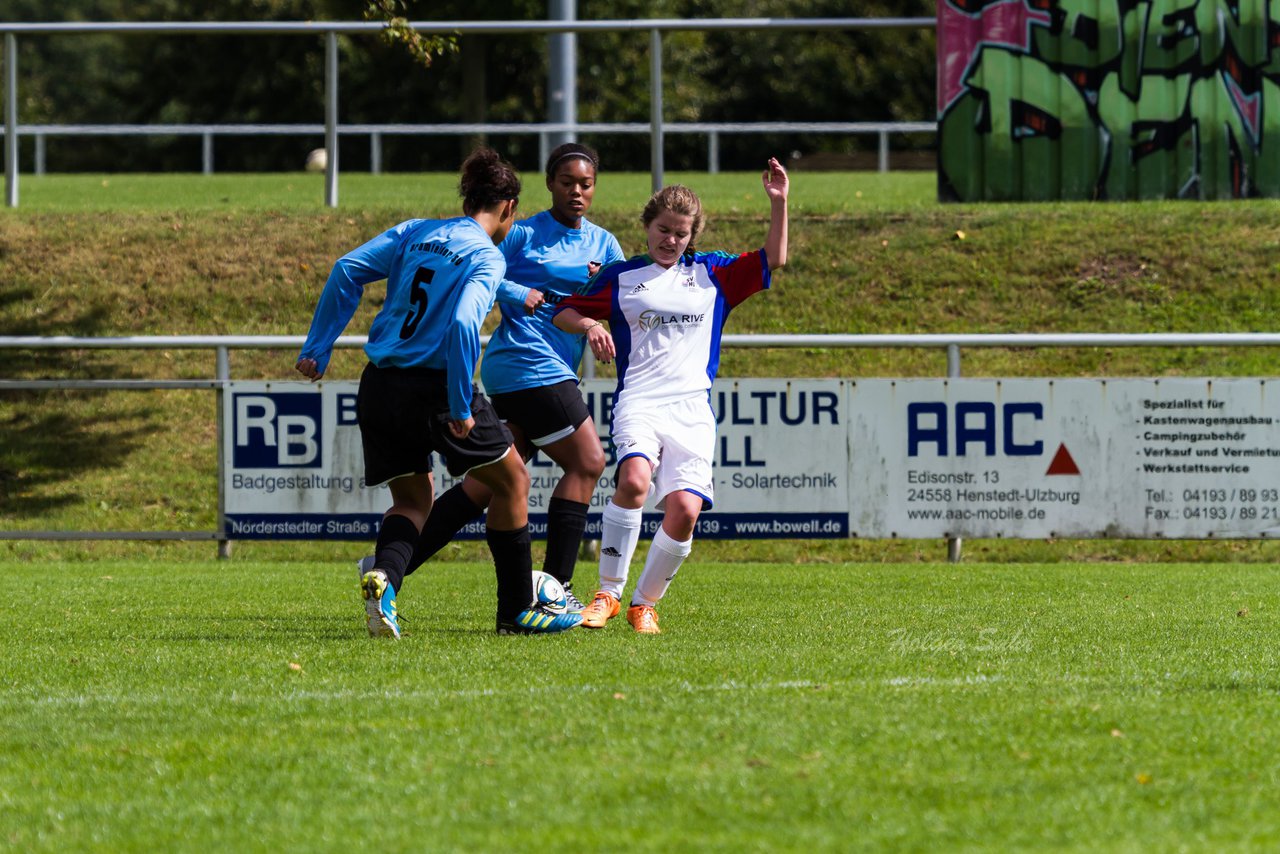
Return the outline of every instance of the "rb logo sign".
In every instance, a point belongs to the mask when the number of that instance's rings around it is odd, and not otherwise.
[[[318,468],[321,464],[321,437],[322,395],[317,392],[265,394],[235,394],[233,401],[233,467],[240,468]]]

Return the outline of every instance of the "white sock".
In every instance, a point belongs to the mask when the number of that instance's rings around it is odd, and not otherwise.
[[[655,605],[664,595],[680,567],[691,551],[692,538],[683,542],[674,540],[660,527],[653,539],[644,568],[632,596],[631,605]]]
[[[611,501],[603,511],[599,573],[599,588],[620,600],[629,574],[629,565],[638,544],[643,510],[639,508],[633,510],[619,507]]]

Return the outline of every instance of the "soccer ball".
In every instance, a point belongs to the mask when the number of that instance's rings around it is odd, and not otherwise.
[[[322,172],[326,170],[327,166],[327,154],[325,149],[319,148],[309,152],[305,160],[305,169],[309,172]]]
[[[567,604],[564,588],[554,576],[542,571],[534,570],[532,574],[535,603],[555,612],[563,612]]]

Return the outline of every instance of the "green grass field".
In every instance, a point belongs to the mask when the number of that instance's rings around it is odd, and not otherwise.
[[[400,600],[407,636],[399,644],[366,638],[353,575],[345,564],[109,561],[46,566],[0,563],[0,714],[0,847],[15,851],[623,850],[670,851],[1026,850],[1161,851],[1273,850],[1280,844],[1275,765],[1279,579],[1270,568],[1226,565],[850,565],[793,567],[693,562],[678,579],[662,610],[664,635],[637,637],[624,622],[549,638],[501,638],[492,634],[492,572],[481,564],[434,564],[410,579]]]
[[[330,210],[324,206],[324,175],[304,173],[147,174],[55,174],[19,176],[20,207],[1,215],[13,216],[18,212],[78,213],[100,211],[235,211],[272,210],[315,213]],[[936,178],[933,172],[841,173],[841,180],[832,180],[832,173],[793,171],[793,209],[796,214],[915,209],[936,204]],[[456,174],[442,173],[387,174],[345,173],[339,177],[338,210],[454,211],[458,206]],[[758,180],[740,173],[717,174],[666,172],[666,183],[688,183],[697,189],[711,212],[722,213],[767,211]],[[603,173],[593,216],[621,213],[636,218],[652,189],[648,173]],[[541,173],[523,174],[522,210],[530,214],[542,209],[546,196]]]

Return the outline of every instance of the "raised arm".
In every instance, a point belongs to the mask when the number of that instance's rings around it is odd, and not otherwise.
[[[788,206],[789,180],[786,171],[776,158],[771,157],[768,162],[768,167],[762,175],[763,186],[770,202],[770,224],[764,247],[771,271],[786,265],[788,249]]]

